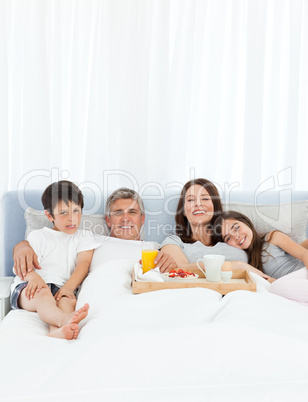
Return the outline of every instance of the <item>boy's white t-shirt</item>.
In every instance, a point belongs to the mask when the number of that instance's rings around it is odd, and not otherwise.
[[[68,234],[45,227],[43,229],[35,230],[29,234],[27,240],[36,253],[41,269],[35,270],[43,279],[47,283],[53,283],[61,288],[71,276],[76,267],[77,255],[79,252],[95,249],[101,245],[89,231],[83,230],[78,230],[73,234]],[[15,276],[11,291],[20,283],[26,282]]]

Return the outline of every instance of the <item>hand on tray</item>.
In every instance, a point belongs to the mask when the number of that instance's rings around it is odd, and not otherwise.
[[[159,251],[155,259],[156,268],[160,268],[159,269],[161,273],[169,272],[173,269],[177,268],[177,265],[174,259],[168,254],[162,251]],[[140,265],[142,265],[142,261],[140,259],[139,261]]]

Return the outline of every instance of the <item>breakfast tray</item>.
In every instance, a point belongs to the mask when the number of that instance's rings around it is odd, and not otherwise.
[[[137,294],[160,290],[168,289],[191,288],[200,287],[215,290],[223,295],[236,290],[246,290],[255,292],[257,287],[254,280],[248,271],[238,270],[233,271],[232,278],[229,282],[225,283],[221,280],[220,282],[208,282],[202,272],[196,268],[187,269],[188,272],[192,272],[199,275],[199,278],[186,281],[179,279],[175,279],[171,282],[146,282],[136,281],[134,270],[132,274],[132,293]]]

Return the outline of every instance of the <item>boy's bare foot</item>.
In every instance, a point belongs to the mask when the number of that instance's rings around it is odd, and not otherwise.
[[[71,323],[66,325],[48,334],[50,335],[47,336],[63,339],[72,340],[77,338],[79,333],[79,325],[76,323]]]
[[[85,305],[74,312],[71,318],[68,323],[68,324],[72,323],[72,324],[74,323],[78,324],[88,315],[89,305],[86,303]]]
[[[89,305],[86,303],[85,305],[74,312],[72,314],[70,318],[66,324],[59,328],[49,333],[49,336],[52,337],[63,339],[71,340],[73,339],[77,339],[79,332],[79,326],[78,324],[87,316],[89,308]]]

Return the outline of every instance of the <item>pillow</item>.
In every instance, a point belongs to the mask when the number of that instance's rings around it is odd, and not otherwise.
[[[47,218],[44,211],[38,210],[28,207],[26,210],[24,215],[26,223],[26,228],[25,239],[31,231],[38,229],[42,229],[43,227],[47,227],[52,228],[53,224]],[[110,232],[105,219],[105,215],[97,214],[98,215],[92,214],[94,215],[82,215],[80,225],[80,229],[88,230],[95,234],[108,236]]]
[[[225,211],[232,210],[240,212],[249,217],[255,226],[258,233],[263,234],[275,229],[282,231],[291,237],[295,242],[300,243],[307,238],[308,204],[308,201],[295,201],[291,203],[279,204],[263,204],[258,205],[233,202],[225,203],[223,207]]]

